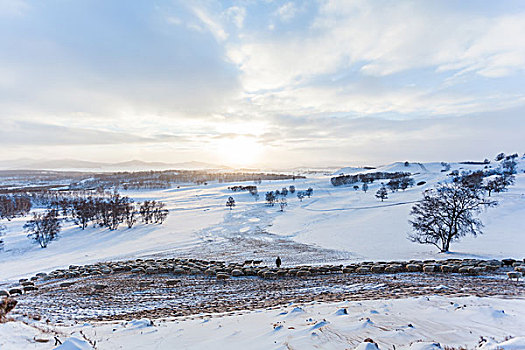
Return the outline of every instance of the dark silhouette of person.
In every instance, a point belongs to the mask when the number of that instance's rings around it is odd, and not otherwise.
[[[280,257],[278,256],[276,259],[275,263],[276,263],[277,268],[280,268],[282,262]]]

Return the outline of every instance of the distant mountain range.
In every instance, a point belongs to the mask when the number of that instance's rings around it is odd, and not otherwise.
[[[138,160],[134,160],[122,162],[111,163],[86,161],[74,159],[37,160],[33,159],[17,159],[15,160],[8,160],[0,161],[0,169],[5,170],[78,170],[101,171],[128,171],[178,169],[186,170],[221,169],[230,169],[226,166],[194,161],[177,163],[149,162]]]

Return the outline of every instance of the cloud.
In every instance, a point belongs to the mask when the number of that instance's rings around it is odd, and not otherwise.
[[[155,139],[126,133],[100,130],[100,129],[77,128],[34,122],[5,122],[4,120],[0,133],[0,138],[4,146],[11,145],[45,145],[49,146],[58,145],[90,145],[111,144],[142,143],[155,142]]]
[[[19,16],[24,15],[27,11],[31,9],[31,7],[26,1],[20,0],[0,0],[0,17]]]
[[[273,89],[305,83],[321,74],[333,74],[341,70],[356,69],[365,75],[384,76],[413,69],[432,67],[438,71],[459,70],[470,71],[483,76],[504,76],[525,69],[525,43],[520,37],[525,34],[525,12],[491,17],[479,15],[466,15],[426,4],[403,1],[386,5],[382,2],[358,1],[328,1],[321,4],[318,15],[308,30],[301,30],[289,35],[257,38],[232,46],[229,52],[230,58],[239,65],[243,73],[243,83],[248,90]]]
[[[264,160],[268,166],[287,166],[290,158],[303,159],[303,164],[318,165],[346,165],[354,163],[373,165],[394,161],[449,161],[482,160],[499,152],[519,152],[522,143],[520,134],[514,131],[525,127],[525,121],[520,120],[525,108],[516,108],[504,111],[479,113],[457,117],[423,117],[411,120],[392,120],[376,117],[349,119],[342,117],[315,117],[307,118],[283,116],[277,117],[274,122],[278,127],[259,137],[259,142],[269,147]],[[282,149],[287,149],[288,158],[283,158]]]
[[[146,157],[215,160],[209,151],[219,141],[247,138],[265,147],[266,164],[323,160],[374,159],[421,154],[455,156],[451,149],[461,150],[463,155],[476,155],[479,151],[467,147],[479,142],[478,134],[488,139],[479,149],[498,148],[498,137],[489,138],[489,131],[500,134],[523,128],[519,112],[525,107],[525,7],[516,2],[459,3],[451,0],[438,2],[339,0],[303,3],[266,1],[219,2],[215,0],[163,2],[155,5],[147,2],[66,2],[58,5],[16,1],[0,0],[0,17],[15,8],[0,23],[0,139],[4,150],[22,155],[24,147],[75,153],[79,150],[95,157]],[[500,142],[508,147],[520,144],[512,134]],[[490,123],[490,118],[505,120],[504,124]]]
[[[297,8],[293,2],[287,2],[278,8],[276,12],[280,19],[284,22],[286,22],[290,20],[295,16],[297,12]]]
[[[215,38],[215,39],[219,41],[223,41],[228,38],[228,34],[223,27],[219,21],[218,21],[212,16],[202,7],[194,6],[192,9],[194,13],[199,19],[207,28],[210,32]]]
[[[226,18],[234,23],[238,29],[242,28],[244,24],[244,20],[246,16],[246,9],[242,7],[236,6],[232,6],[225,11],[225,14]]]

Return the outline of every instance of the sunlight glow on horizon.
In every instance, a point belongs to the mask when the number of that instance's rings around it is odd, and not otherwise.
[[[234,167],[244,167],[256,165],[259,161],[264,152],[264,146],[257,142],[254,138],[244,137],[236,137],[232,138],[228,138],[217,140],[215,146],[215,153],[218,157],[218,161]]]
[[[298,166],[357,162],[379,164],[403,160],[457,161],[483,158],[488,154],[521,151],[525,117],[525,1],[508,0],[476,2],[403,0],[388,2],[378,0],[276,1],[211,0],[201,1],[74,1],[0,0],[0,160],[16,160],[33,157],[82,159],[104,162],[137,160],[167,162],[201,161],[236,166]]]

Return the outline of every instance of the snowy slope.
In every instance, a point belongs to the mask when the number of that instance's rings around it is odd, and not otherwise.
[[[452,253],[448,254],[437,254],[435,247],[417,245],[407,240],[406,235],[410,230],[409,220],[412,204],[421,198],[421,192],[445,178],[438,163],[433,164],[424,164],[425,172],[418,166],[419,174],[413,176],[416,182],[426,181],[426,185],[413,187],[406,190],[388,194],[389,198],[382,202],[375,198],[375,193],[381,185],[378,181],[369,186],[368,192],[356,191],[350,186],[333,187],[327,181],[310,184],[315,189],[313,198],[303,203],[295,203],[289,204],[287,213],[278,217],[271,228],[272,232],[290,237],[299,242],[335,249],[342,249],[355,253],[355,258],[367,260],[450,257],[450,254],[460,257],[479,257],[502,258],[510,256],[521,258],[524,253],[522,247],[525,242],[525,234],[522,228],[522,222],[525,215],[525,174],[516,175],[516,184],[506,192],[491,196],[499,202],[499,206],[487,210],[481,214],[481,219],[485,223],[484,234],[478,238],[466,237],[461,242],[452,244]],[[372,171],[402,171],[405,167],[400,163]],[[457,169],[465,169],[465,165],[457,165]]]
[[[307,349],[378,349],[362,342],[367,338],[373,339],[381,349],[388,349],[437,350],[453,347],[492,349],[522,349],[525,344],[525,300],[514,300],[494,298],[465,297],[449,298],[433,296],[395,300],[382,300],[353,302],[296,304],[272,309],[224,314],[203,315],[164,321],[146,319],[112,323],[102,323],[94,322],[76,325],[52,326],[43,322],[31,322],[27,325],[20,322],[0,324],[0,348],[4,350],[19,349],[51,349],[54,341],[52,335],[56,334],[65,344],[57,349],[92,349],[88,342],[95,343],[98,349]],[[33,339],[51,339],[50,343],[36,343]],[[486,340],[478,344],[482,336]]]
[[[523,258],[525,238],[522,221],[525,216],[525,173],[517,174],[515,185],[507,192],[492,196],[500,201],[499,207],[489,209],[481,215],[486,226],[483,235],[477,238],[466,238],[451,246],[452,253],[441,254],[432,246],[424,246],[409,242],[405,237],[409,229],[409,214],[412,204],[421,198],[421,192],[447,177],[440,163],[412,163],[407,167],[401,162],[368,171],[411,171],[416,182],[425,181],[424,185],[389,194],[389,198],[382,202],[375,198],[375,193],[380,185],[379,181],[374,182],[366,193],[360,190],[356,191],[350,186],[332,187],[329,176],[319,176],[301,180],[266,181],[258,185],[260,198],[257,202],[248,192],[231,192],[228,188],[231,184],[190,185],[166,190],[124,192],[136,200],[155,199],[165,202],[171,213],[163,226],[139,224],[131,230],[122,227],[117,231],[89,227],[84,232],[71,223],[66,223],[59,239],[53,242],[45,249],[40,248],[29,240],[22,228],[26,217],[3,223],[8,227],[4,251],[0,253],[0,281],[13,279],[56,268],[99,261],[139,257],[157,253],[193,255],[205,253],[226,260],[230,259],[228,252],[235,249],[239,251],[246,250],[246,258],[254,258],[254,254],[268,262],[272,261],[277,253],[282,252],[285,262],[295,257],[295,250],[279,250],[283,240],[307,245],[320,251],[309,259],[307,254],[301,263],[314,263],[329,262],[335,255],[324,255],[323,249],[342,251],[346,260],[388,260],[395,259],[466,257],[504,258],[508,257]],[[314,188],[313,198],[305,198],[301,203],[295,195],[287,195],[288,206],[281,213],[278,205],[269,208],[264,201],[265,192],[293,185],[299,190]],[[451,164],[451,170],[480,169],[480,165]],[[232,212],[225,207],[226,200],[232,194],[237,204]],[[231,245],[235,240],[245,242],[247,246]],[[243,257],[241,252],[233,257],[238,260]],[[220,252],[214,251],[215,247],[222,247]],[[209,251],[202,250],[205,244]],[[300,245],[297,250],[305,251]],[[265,249],[259,248],[263,242]],[[523,159],[520,166],[523,172]]]

